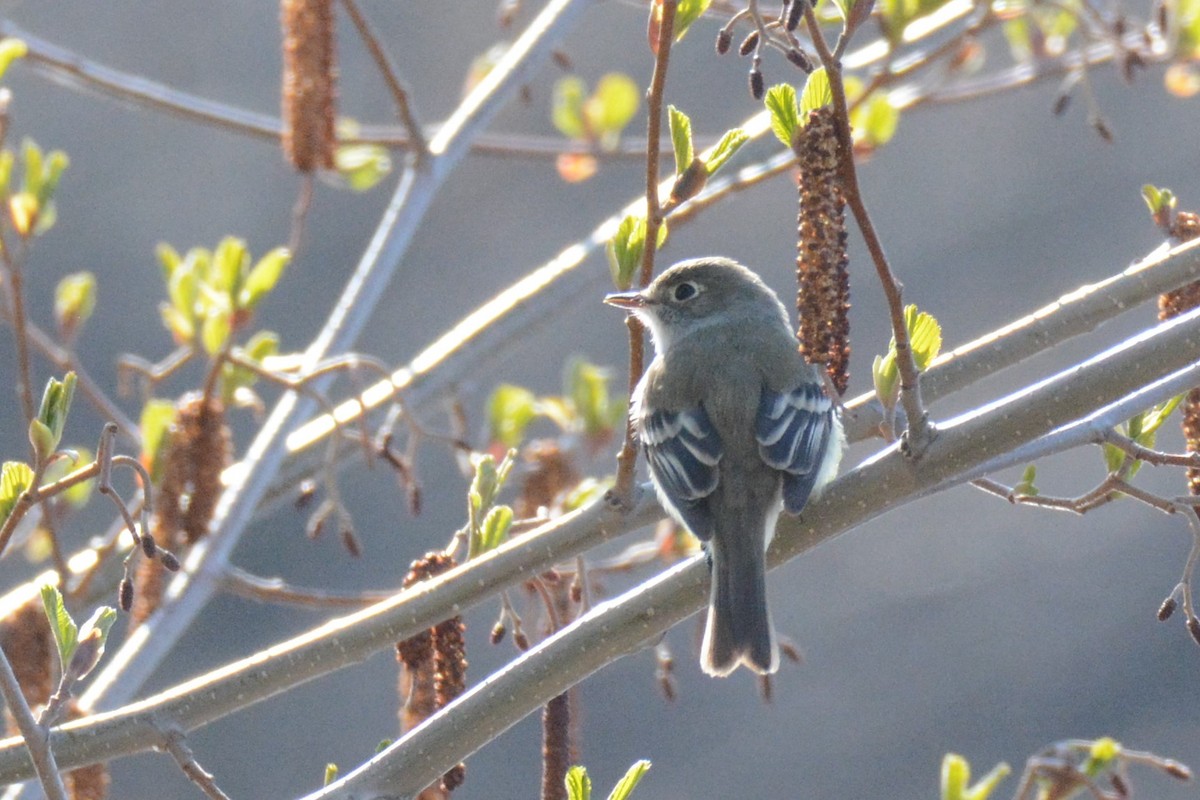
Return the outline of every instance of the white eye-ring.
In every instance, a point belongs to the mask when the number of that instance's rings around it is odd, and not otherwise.
[[[684,281],[679,284],[673,289],[672,294],[674,301],[683,302],[691,299],[698,295],[700,290],[696,284],[690,281]]]

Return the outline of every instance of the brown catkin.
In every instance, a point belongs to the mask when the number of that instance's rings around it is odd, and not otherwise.
[[[72,770],[64,774],[64,783],[70,800],[106,800],[109,795],[110,776],[106,763],[97,763]],[[69,720],[79,719],[87,715],[73,702],[68,706],[67,715]]]
[[[398,660],[403,664],[399,687],[404,700],[401,710],[402,732],[410,730],[459,696],[466,687],[465,624],[460,616],[455,616],[396,644]],[[456,563],[452,556],[438,552],[431,552],[413,562],[403,582],[406,589],[455,567]],[[430,799],[451,792],[465,780],[465,764],[460,763],[446,772],[439,785],[426,790],[419,797]]]
[[[18,608],[0,623],[0,646],[9,659],[13,671],[28,705],[33,708],[47,703],[53,690],[53,679],[51,667],[56,647],[52,637],[40,595],[31,599]],[[8,722],[8,733],[17,734],[15,725],[10,718]]]
[[[543,762],[541,800],[566,800],[567,796],[565,782],[566,774],[570,766],[570,705],[568,693],[564,692],[551,699],[543,708],[542,716],[543,736]]]
[[[334,23],[332,0],[282,0],[283,58],[282,112],[284,124],[283,143],[285,157],[298,170],[305,172],[333,167],[335,139],[336,85],[337,80]]]
[[[1167,320],[1200,306],[1200,280],[1159,296],[1159,320]],[[1182,404],[1182,427],[1188,452],[1200,452],[1200,388],[1194,388],[1188,392]],[[1200,216],[1192,212],[1178,212],[1172,222],[1170,232],[1173,237],[1182,242],[1200,238]],[[1186,471],[1189,493],[1194,496],[1200,496],[1200,469],[1189,467]]]
[[[800,351],[809,363],[823,365],[837,392],[844,395],[849,382],[849,287],[845,198],[841,179],[839,150],[832,110],[827,107],[811,111],[807,124],[798,131],[794,145],[800,169],[797,272]]]
[[[515,515],[519,518],[535,517],[541,508],[553,508],[564,492],[577,484],[581,478],[569,455],[563,452],[555,441],[547,439],[533,442],[525,451],[524,458],[528,471],[514,506]]]
[[[222,491],[221,474],[231,461],[232,445],[223,404],[216,398],[206,398],[196,393],[189,393],[178,401],[175,419],[168,432],[160,456],[163,460],[160,483],[156,490],[151,525],[151,535],[157,547],[170,551],[187,547],[205,536]],[[146,558],[138,564],[132,619],[136,625],[143,621],[158,607],[165,581],[163,563]]]

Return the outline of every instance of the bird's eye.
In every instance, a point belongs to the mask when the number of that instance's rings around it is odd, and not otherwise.
[[[697,286],[691,282],[683,282],[676,286],[673,291],[673,296],[675,300],[680,302],[688,300],[696,296],[698,292]]]

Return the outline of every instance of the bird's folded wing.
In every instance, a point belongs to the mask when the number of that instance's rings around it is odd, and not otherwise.
[[[722,455],[721,439],[703,407],[678,411],[654,410],[641,418],[639,432],[650,468],[663,497],[692,532],[700,539],[707,540],[711,535],[711,520],[701,501],[715,490],[718,480],[718,463]]]
[[[784,506],[789,513],[798,514],[807,501],[818,476],[833,425],[833,404],[817,384],[806,383],[786,392],[780,393],[764,387],[761,394],[756,422],[756,436],[761,457],[770,466],[784,473]]]

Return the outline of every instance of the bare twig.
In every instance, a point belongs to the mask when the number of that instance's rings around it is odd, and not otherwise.
[[[678,0],[662,0],[655,62],[647,98],[648,111],[645,183],[646,231],[640,274],[640,286],[647,286],[652,279],[657,248],[657,239],[663,216],[659,198],[659,143],[661,135],[663,99]],[[626,421],[623,445],[617,457],[617,471],[614,495],[621,503],[629,503],[634,484],[634,473],[638,451],[633,420],[630,416]],[[644,369],[644,326],[634,314],[625,318],[629,336],[629,393],[631,397]]]
[[[35,772],[49,800],[67,800],[67,796],[49,740],[48,731],[37,723],[24,697],[7,655],[0,651],[0,691],[21,735],[21,751],[26,750]]]
[[[159,748],[169,754],[188,778],[193,783],[211,800],[229,800],[229,798],[217,785],[212,774],[203,769],[186,743],[184,733],[176,728],[163,731]]]
[[[421,128],[411,107],[407,90],[400,79],[395,67],[372,30],[369,22],[359,8],[355,0],[342,0],[343,5],[358,31],[378,68],[393,97],[399,117],[407,132],[409,149],[415,159],[420,161],[428,157],[428,144]]]

